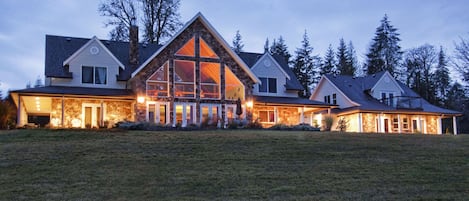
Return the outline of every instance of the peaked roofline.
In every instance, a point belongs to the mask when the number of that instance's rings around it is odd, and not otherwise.
[[[96,41],[110,56],[111,54],[111,58],[116,61],[121,68],[125,69],[125,65],[123,65],[121,61],[115,57],[115,56],[100,40],[95,36],[94,35],[91,39],[76,51],[69,57],[63,62],[63,66],[67,65],[68,64],[83,51],[88,46],[94,41]]]
[[[285,76],[289,79],[291,79],[289,75],[287,73],[283,68],[277,61],[270,53],[267,52],[265,53],[261,56],[262,57],[258,59],[251,69],[254,69],[261,61],[264,57],[268,57],[273,61],[275,62],[276,67],[280,69]]]
[[[311,99],[317,95],[319,87],[324,82],[325,82],[324,80],[328,81],[333,87],[351,103],[357,106],[360,106],[360,104],[352,100],[338,87],[330,80],[329,79],[326,75],[323,75],[320,80],[318,84],[313,92],[310,97],[310,99]]]
[[[385,74],[386,75],[390,76],[392,81],[399,89],[403,94],[404,92],[404,90],[403,89],[392,75],[386,70],[387,71],[384,71],[383,75],[378,79],[371,89],[371,91],[375,91],[374,90],[378,83],[380,83],[382,79],[384,79]]]
[[[249,76],[255,83],[260,83],[259,79],[250,69],[240,57],[232,50],[228,44],[214,28],[203,15],[201,12],[199,12],[190,20],[175,34],[173,36],[168,42],[152,55],[143,63],[132,73],[131,78],[132,78],[136,75],[149,63],[158,55],[165,49],[169,46],[169,44],[175,40],[178,36],[198,19],[200,19],[202,23],[208,30],[212,34],[231,56]]]

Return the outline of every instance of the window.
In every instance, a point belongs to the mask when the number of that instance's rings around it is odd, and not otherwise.
[[[82,66],[82,83],[93,84],[107,84],[107,69],[104,67],[83,66]]]
[[[194,98],[195,96],[195,63],[191,61],[187,61],[177,60],[174,63],[175,73],[174,77],[175,85],[175,96],[177,97],[190,98]]]
[[[389,98],[388,102],[390,106],[394,106],[394,100],[393,102],[394,94],[393,93],[389,93]]]
[[[277,93],[277,85],[276,78],[270,78],[260,77],[260,81],[262,82],[259,86],[259,92]]]
[[[336,105],[337,103],[337,98],[336,94],[332,94],[332,102],[333,100],[332,104]]]
[[[275,121],[275,115],[274,111],[259,111],[259,116],[260,122],[269,123],[274,123]]]
[[[224,69],[225,71],[225,98],[228,100],[238,100],[238,98],[242,100],[244,100],[245,91],[244,86],[242,83],[229,68],[225,65]]]
[[[381,93],[381,102],[385,103],[386,101],[386,93]]]
[[[168,92],[168,65],[167,61],[164,65],[159,68],[158,69],[147,81],[147,86],[146,91],[147,89],[147,95],[151,97],[167,97],[169,93]]]
[[[325,96],[324,97],[324,102],[330,104],[331,102],[331,96],[329,95]]]
[[[219,63],[215,63],[201,62],[200,70],[201,84],[201,88],[200,97],[204,99],[219,99],[220,97],[220,92],[219,94],[220,88],[220,65]]]

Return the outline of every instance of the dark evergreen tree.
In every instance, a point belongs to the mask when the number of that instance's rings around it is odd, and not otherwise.
[[[469,124],[466,123],[469,121],[469,99],[466,94],[464,87],[460,84],[456,82],[450,86],[448,91],[447,93],[447,97],[445,101],[445,106],[446,108],[461,112],[463,113],[463,116],[457,118],[458,128],[458,132],[461,133],[468,133],[469,131]],[[452,122],[450,121],[443,121],[444,127],[448,128],[449,131],[452,131]]]
[[[243,49],[244,45],[242,41],[242,37],[240,33],[239,34],[239,30],[237,30],[236,34],[232,42],[232,49],[238,54],[243,51]]]
[[[270,53],[273,55],[279,55],[283,57],[289,64],[291,56],[291,55],[289,52],[286,44],[285,41],[282,36],[279,36],[278,40],[274,39],[272,44],[270,48]]]
[[[332,45],[329,45],[329,46],[325,55],[321,66],[320,73],[321,76],[327,74],[336,74],[336,63],[334,49],[333,51]]]
[[[447,58],[445,52],[443,51],[443,47],[440,46],[440,50],[438,54],[438,63],[435,70],[433,78],[433,82],[436,90],[436,95],[439,105],[443,105],[450,85],[451,79],[449,75],[448,64]]]
[[[372,40],[371,45],[367,54],[366,67],[367,74],[374,74],[374,73],[386,70],[390,72],[394,77],[397,77],[397,73],[402,55],[401,47],[399,45],[400,38],[396,28],[393,27],[388,19],[386,14],[381,21],[381,24],[376,30],[375,36]]]
[[[357,73],[358,67],[358,61],[356,56],[356,52],[354,47],[351,41],[350,41],[348,46],[347,47],[346,55],[347,57],[347,61],[346,75],[355,75],[360,74],[361,76],[361,73]]]
[[[142,4],[143,12],[143,16],[142,20],[144,27],[144,33],[143,37],[145,42],[158,44],[162,43],[162,40],[169,38],[178,31],[178,29],[183,25],[180,21],[180,16],[179,12],[180,0],[140,0]]]
[[[301,41],[301,47],[296,49],[294,58],[292,62],[293,66],[292,70],[299,81],[305,90],[298,93],[299,97],[308,97],[311,95],[310,91],[312,84],[317,84],[315,82],[318,75],[317,69],[316,71],[314,63],[315,58],[312,54],[314,48],[310,45],[308,36],[306,30]]]
[[[346,71],[345,70],[347,64],[346,49],[347,48],[346,46],[343,38],[341,38],[339,42],[339,45],[337,49],[336,56],[337,60],[337,64],[336,69],[337,67],[337,73],[342,74],[342,71]]]

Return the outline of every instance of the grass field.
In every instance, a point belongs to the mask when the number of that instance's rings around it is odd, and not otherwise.
[[[348,134],[316,132],[271,131],[230,130],[224,131],[196,131],[192,132],[170,131],[160,132],[126,131],[14,130],[0,132],[0,200],[465,200],[469,199],[469,135],[449,136],[419,135]]]

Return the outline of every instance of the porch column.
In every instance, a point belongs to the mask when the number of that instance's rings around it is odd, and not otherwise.
[[[382,124],[381,119],[382,121],[381,117],[381,113],[379,113],[378,116],[378,126],[377,130],[378,132],[382,132],[381,129],[382,131],[381,127],[382,129]]]
[[[443,134],[442,127],[442,116],[438,116],[437,125],[437,134]]]
[[[303,125],[304,122],[304,109],[306,108],[302,107],[301,110],[301,120],[300,120]]]
[[[278,110],[277,106],[274,106],[274,121],[276,125],[278,122]]]
[[[98,126],[104,126],[104,106],[103,108],[104,104],[102,99],[100,103],[101,110],[100,115],[100,119],[99,123],[100,125]]]
[[[17,120],[16,127],[19,127],[22,121],[21,120],[21,111],[22,107],[21,106],[22,104],[21,100],[21,96],[19,93],[18,97],[18,101],[17,114]]]
[[[458,134],[457,127],[457,120],[456,116],[453,116],[453,131],[454,135],[457,135]]]
[[[362,113],[358,113],[358,132],[361,132],[359,133],[363,132],[362,123]]]
[[[331,109],[329,107],[327,111],[328,115],[332,114],[331,113]]]
[[[61,126],[63,129],[64,125],[64,96],[62,96],[61,107]]]
[[[397,115],[398,119],[398,132],[401,133],[402,133],[402,124],[400,116],[400,114]]]
[[[423,131],[421,123],[421,119],[420,115],[418,115],[417,120],[417,127],[419,131],[419,132],[423,133]]]

